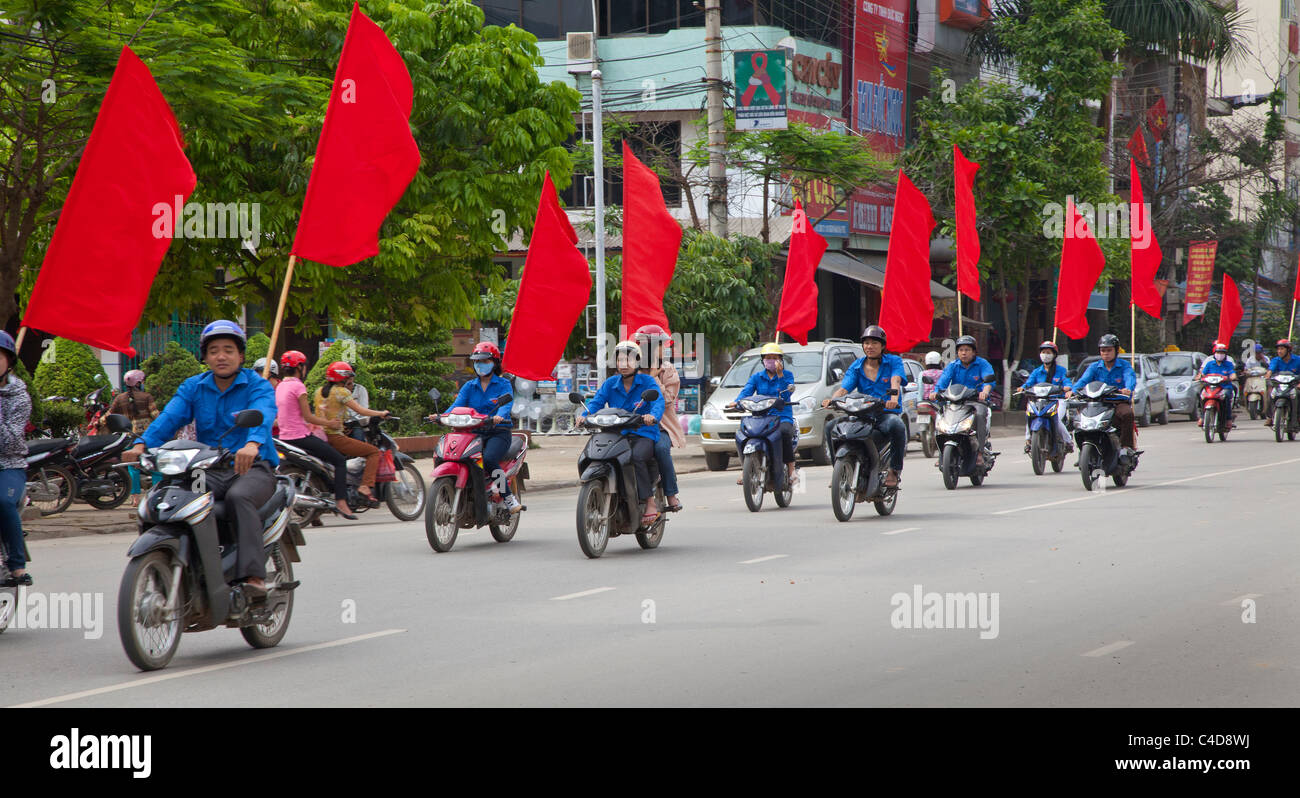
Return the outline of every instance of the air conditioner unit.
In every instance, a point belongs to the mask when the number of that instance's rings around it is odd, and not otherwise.
[[[567,72],[574,74],[589,74],[593,69],[592,53],[593,47],[593,33],[587,32],[571,32],[566,34],[567,54],[568,65]]]

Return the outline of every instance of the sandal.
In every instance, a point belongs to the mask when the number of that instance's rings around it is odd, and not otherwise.
[[[668,497],[668,505],[665,511],[672,512],[676,512],[682,510],[682,503],[678,500],[676,495]]]
[[[25,573],[20,576],[9,575],[4,581],[2,587],[33,586],[33,580],[30,573]]]

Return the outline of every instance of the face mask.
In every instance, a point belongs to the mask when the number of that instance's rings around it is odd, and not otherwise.
[[[489,362],[476,362],[474,365],[475,372],[480,376],[486,376],[492,373],[494,369],[493,363]]]
[[[770,371],[776,371],[780,364],[780,360],[772,358],[768,358],[763,361],[765,368]]]
[[[1055,356],[1049,352],[1044,352],[1040,354],[1040,359],[1042,363],[1046,365],[1051,363],[1055,360]]]
[[[1227,357],[1226,353],[1215,353],[1214,356],[1215,360],[1219,362],[1223,362]]]

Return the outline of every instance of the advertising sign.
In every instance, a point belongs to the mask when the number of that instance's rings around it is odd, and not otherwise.
[[[737,130],[787,130],[786,73],[786,51],[782,49],[764,50],[733,51],[736,94],[735,101],[735,122]]]
[[[1188,266],[1186,284],[1186,304],[1182,323],[1186,325],[1193,318],[1204,314],[1211,290],[1214,265],[1217,248],[1217,241],[1193,241],[1189,243]]]
[[[853,128],[867,137],[878,154],[888,157],[897,156],[903,150],[906,125],[907,45],[910,0],[855,0],[854,25],[853,94]],[[872,235],[888,236],[892,227],[893,185],[881,185],[858,190],[850,201],[850,225],[853,232]]]

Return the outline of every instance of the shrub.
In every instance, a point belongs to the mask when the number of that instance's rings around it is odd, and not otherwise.
[[[358,344],[355,340],[340,338],[331,345],[313,366],[304,382],[311,406],[315,408],[316,398],[320,388],[325,381],[325,374],[328,366],[335,361],[346,361],[351,365],[355,373],[355,381],[366,388],[370,396],[371,405],[378,409],[383,409],[384,405],[378,402],[379,395],[376,389],[374,379],[364,359],[358,356]]]
[[[258,358],[266,357],[270,346],[270,338],[264,333],[259,332],[248,339],[245,352],[245,367],[252,368]]]
[[[80,401],[83,397],[98,388],[110,385],[107,374],[91,348],[84,344],[57,337],[36,368],[33,382],[35,390],[43,398],[54,395],[59,395]]]
[[[143,361],[141,369],[146,375],[144,387],[153,397],[157,406],[161,410],[174,394],[182,382],[190,377],[202,372],[205,368],[190,352],[175,341],[167,341],[163,352],[151,356]]]
[[[448,377],[453,367],[437,359],[451,354],[450,333],[446,329],[434,327],[413,332],[367,322],[349,321],[344,325],[347,331],[363,341],[359,350],[374,378],[376,389],[372,389],[371,402],[378,409],[388,409],[403,417],[403,434],[421,434],[428,429],[418,426],[418,419],[432,412],[434,407],[427,395],[430,388],[437,388],[448,399],[455,394],[456,386]]]

